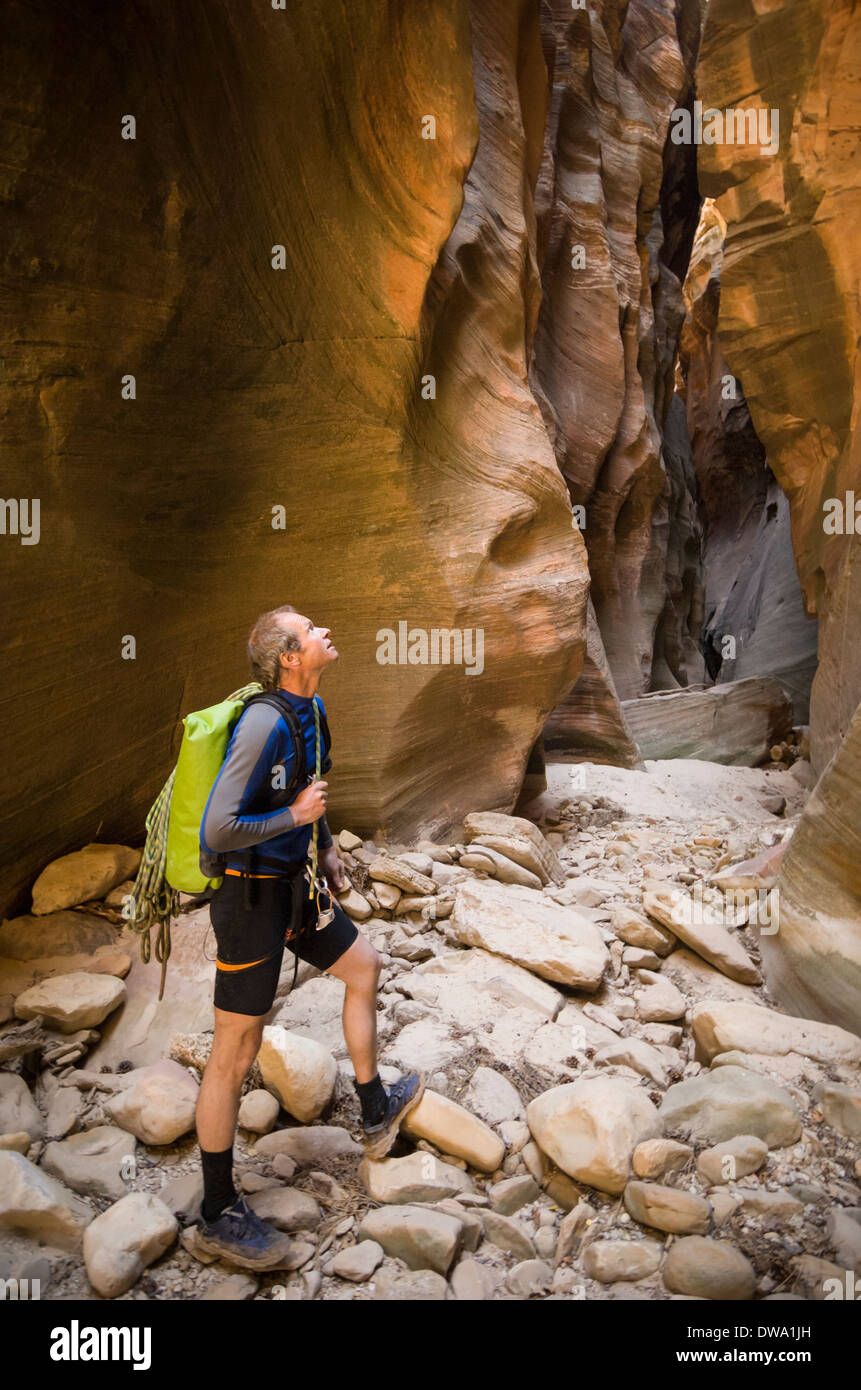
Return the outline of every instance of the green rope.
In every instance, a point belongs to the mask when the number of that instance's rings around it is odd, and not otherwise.
[[[180,895],[166,880],[167,846],[171,799],[176,772],[174,768],[148,813],[145,824],[147,833],[140,865],[133,889],[122,909],[122,915],[130,928],[140,935],[140,951],[142,963],[148,964],[152,956],[151,931],[156,928],[155,955],[161,966],[159,1001],[163,998],[167,964],[171,951],[171,918],[179,915]],[[232,701],[242,700],[264,689],[259,683],[250,683],[226,698]]]

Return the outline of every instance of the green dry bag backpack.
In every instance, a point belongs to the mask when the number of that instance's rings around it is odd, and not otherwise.
[[[233,727],[246,706],[243,699],[230,698],[209,708],[188,714],[183,721],[184,731],[172,790],[167,840],[166,880],[175,889],[194,894],[218,887],[222,880],[205,878],[199,866],[200,847],[199,831],[207,799],[223,763]]]

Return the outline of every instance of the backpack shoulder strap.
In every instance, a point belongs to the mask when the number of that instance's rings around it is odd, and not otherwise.
[[[292,785],[305,785],[307,766],[305,743],[298,716],[294,708],[288,700],[282,698],[277,691],[265,691],[253,695],[244,702],[246,710],[252,703],[264,703],[275,709],[284,718],[290,732],[294,750],[294,775],[292,779]]]

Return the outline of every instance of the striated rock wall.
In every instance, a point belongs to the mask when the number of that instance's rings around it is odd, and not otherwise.
[[[622,700],[648,689],[654,632],[663,605],[665,547],[653,530],[653,515],[667,485],[661,458],[660,420],[669,400],[662,373],[672,370],[672,354],[661,351],[666,322],[675,314],[682,323],[679,279],[660,261],[663,153],[671,111],[689,86],[695,50],[693,35],[682,38],[674,4],[606,1],[572,13],[570,4],[553,0],[558,55],[554,77],[556,113],[548,131],[548,153],[542,179],[553,195],[544,230],[546,246],[542,270],[544,293],[536,338],[533,375],[574,505],[585,506],[592,597],[607,657]]]
[[[700,149],[700,187],[715,199],[728,228],[721,282],[719,339],[730,368],[741,380],[753,423],[771,468],[789,500],[793,547],[807,611],[819,617],[819,662],[811,696],[811,737],[814,766],[821,771],[838,747],[861,697],[861,570],[858,533],[845,525],[846,494],[861,491],[861,459],[857,421],[858,369],[861,178],[858,167],[857,114],[861,68],[861,31],[850,0],[775,0],[764,7],[753,0],[711,0],[698,69],[698,93],[706,107],[777,110],[777,129],[769,115],[767,131],[777,137],[771,145],[703,144]],[[842,533],[830,534],[825,528],[828,498],[840,503]]]
[[[544,717],[577,676],[584,642],[586,572],[582,548],[525,371],[538,297],[532,188],[538,173],[547,89],[535,2],[475,6],[475,59],[464,0],[339,6],[303,0],[287,13],[228,0],[169,7],[146,0],[105,20],[101,6],[9,3],[3,29],[3,288],[8,335],[2,405],[10,467],[5,496],[41,499],[40,543],[3,535],[7,714],[0,905],[9,910],[46,860],[91,839],[132,840],[172,761],[179,715],[219,699],[245,679],[244,639],[258,611],[288,601],[332,626],[342,655],[324,690],[336,738],[331,813],[365,831],[443,827],[477,806],[509,806]],[[412,627],[484,629],[484,669],[377,664],[377,632],[403,621]],[[135,116],[136,139],[120,138],[124,114]],[[125,374],[136,376],[135,400],[120,396]],[[422,398],[424,375],[436,376],[436,398]],[[426,116],[436,119],[435,139],[420,138]]]
[[[817,623],[806,615],[792,548],[788,502],[769,469],[764,449],[755,432],[740,383],[727,366],[719,341],[720,279],[726,226],[715,204],[707,199],[703,207],[684,288],[687,313],[680,343],[679,365],[699,514],[702,524],[703,637],[710,677],[724,683],[756,675],[776,677],[793,699],[795,723],[808,723],[810,686],[816,667]]]
[[[861,1018],[861,819],[858,814],[858,789],[861,782],[861,707],[858,707],[842,745],[812,792],[783,860],[776,884],[778,899],[778,931],[761,937],[763,964],[769,986],[781,1003],[801,1017],[819,1019],[857,1032]]]

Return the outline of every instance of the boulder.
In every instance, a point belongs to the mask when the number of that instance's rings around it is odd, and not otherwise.
[[[65,1034],[96,1027],[125,1001],[126,991],[124,983],[112,975],[78,971],[47,978],[18,995],[15,1004],[16,1018],[29,1019],[41,1015]]]
[[[91,913],[64,910],[43,917],[27,914],[6,920],[0,926],[0,956],[12,958],[18,961],[38,960],[42,958],[85,954],[91,955],[103,947],[115,947],[117,938],[117,927],[104,917]]]
[[[706,906],[687,894],[678,890],[668,889],[644,892],[643,904],[647,912],[705,960],[727,976],[742,983],[755,984],[759,982],[759,972],[742,945],[725,927],[717,914],[706,910]]]
[[[632,947],[653,951],[661,957],[667,956],[677,946],[677,939],[672,932],[652,921],[633,908],[625,904],[610,904],[610,926],[618,938]]]
[[[731,1139],[704,1150],[697,1157],[697,1173],[704,1182],[710,1185],[727,1183],[749,1175],[759,1170],[767,1158],[768,1148],[763,1140],[753,1135],[741,1134]]]
[[[795,1142],[801,1135],[801,1120],[791,1094],[764,1075],[736,1066],[728,1065],[678,1083],[667,1091],[660,1105],[660,1118],[668,1129],[681,1131],[688,1137],[713,1144],[742,1135],[757,1136],[770,1147],[784,1147]]]
[[[258,1216],[280,1230],[289,1233],[307,1230],[316,1230],[321,1218],[320,1208],[313,1196],[299,1189],[278,1185],[267,1187],[249,1197],[248,1204]]]
[[[385,1256],[384,1248],[374,1240],[366,1239],[337,1253],[332,1261],[332,1272],[339,1277],[354,1282],[365,1282],[375,1271]]]
[[[0,1072],[0,1133],[27,1132],[33,1141],[42,1138],[45,1128],[42,1116],[24,1079],[15,1072]]]
[[[167,1145],[194,1128],[198,1086],[187,1070],[171,1059],[163,1060],[128,1073],[123,1089],[106,1098],[103,1105],[106,1115],[118,1126],[134,1135],[145,1145]]]
[[[350,885],[337,895],[338,903],[345,913],[352,919],[360,922],[365,921],[373,916],[373,908],[366,898],[352,887]]]
[[[634,1281],[649,1277],[658,1269],[663,1251],[661,1244],[654,1240],[631,1240],[610,1239],[593,1241],[584,1251],[582,1263],[584,1273],[590,1278],[606,1284],[622,1281]]]
[[[63,856],[49,864],[36,879],[32,891],[33,915],[42,916],[86,902],[103,898],[112,888],[135,875],[140,861],[141,851],[121,845],[109,844],[88,844],[82,850]]]
[[[135,1137],[123,1129],[106,1125],[100,1125],[86,1131],[47,1145],[41,1161],[44,1170],[60,1180],[69,1188],[85,1196],[107,1197],[115,1201],[127,1194],[129,1177],[133,1175],[133,1166],[127,1170],[128,1160],[134,1156],[136,1147]]]
[[[329,1051],[319,1043],[278,1026],[264,1027],[262,1042],[257,1058],[264,1084],[276,1093],[284,1109],[298,1120],[307,1122],[318,1117],[329,1104],[333,1096],[337,1074],[337,1064]]]
[[[438,892],[438,885],[435,879],[421,872],[399,859],[395,859],[385,854],[381,854],[372,861],[368,868],[369,877],[375,882],[388,883],[411,895],[426,896]]]
[[[520,1223],[500,1212],[482,1210],[479,1214],[482,1222],[485,1239],[504,1252],[514,1255],[517,1259],[524,1260],[535,1258],[535,1250],[531,1237]]]
[[[598,988],[608,959],[608,951],[595,924],[575,912],[550,902],[544,895],[526,888],[500,885],[492,881],[478,881],[457,886],[453,913],[448,924],[448,934],[465,945],[479,947],[525,967],[542,978],[576,988],[592,991]]]
[[[841,1135],[853,1139],[861,1138],[861,1089],[833,1082],[818,1082],[812,1093],[812,1098],[822,1112],[826,1122]]]
[[[79,1244],[85,1228],[93,1217],[93,1210],[77,1196],[17,1151],[0,1151],[0,1226],[22,1231],[43,1242],[64,1249],[73,1249]]]
[[[684,1171],[692,1161],[694,1154],[692,1147],[669,1139],[660,1138],[647,1140],[637,1145],[632,1157],[632,1168],[638,1178],[656,1180],[674,1173]]]
[[[808,1057],[827,1065],[861,1065],[861,1037],[838,1026],[784,1015],[773,1009],[745,1003],[714,1000],[705,1000],[692,1010],[692,1027],[700,1058],[708,1062],[721,1053],[733,1050],[763,1054],[784,1055],[791,1052]]]
[[[261,1089],[256,1089],[246,1093],[239,1104],[238,1125],[252,1133],[263,1135],[269,1133],[274,1127],[280,1111],[279,1100],[268,1091]]]
[[[772,745],[786,737],[793,725],[792,704],[777,681],[769,678],[752,677],[703,689],[658,690],[635,699],[622,700],[622,709],[626,723],[644,759],[701,759],[734,766],[755,766],[766,758]]]
[[[543,881],[538,875],[486,844],[482,844],[480,853],[461,855],[459,862],[466,867],[475,868],[475,861],[481,858],[488,864],[487,872],[498,881],[505,884],[514,884],[538,890],[543,886]]]
[[[635,998],[638,1016],[643,1022],[665,1022],[677,1020],[684,1016],[687,1006],[686,996],[669,980],[664,979],[650,971],[640,969],[636,974],[640,982],[646,984],[646,988],[636,991]]]
[[[178,1234],[178,1222],[156,1195],[132,1191],[93,1221],[84,1232],[83,1255],[88,1278],[95,1291],[105,1298],[116,1298],[132,1287],[145,1269],[167,1250]]]
[[[394,1204],[438,1201],[443,1198],[475,1190],[472,1180],[462,1169],[443,1161],[426,1151],[417,1151],[404,1157],[384,1159],[380,1161],[366,1159],[359,1165],[359,1175],[373,1201]]]
[[[711,1219],[711,1208],[709,1202],[704,1198],[680,1189],[642,1181],[633,1180],[628,1182],[624,1192],[625,1207],[633,1219],[642,1224],[667,1232],[677,1234],[702,1234],[708,1231]]]
[[[616,1043],[607,1044],[597,1050],[593,1059],[596,1065],[618,1065],[627,1066],[647,1077],[663,1089],[668,1083],[668,1067],[665,1059],[659,1051],[645,1042],[635,1037],[620,1038]]]
[[[527,1175],[516,1175],[500,1181],[490,1187],[487,1194],[493,1210],[507,1216],[511,1216],[522,1207],[536,1200],[540,1194],[540,1188],[533,1178]]]
[[[662,1272],[664,1284],[671,1292],[697,1298],[704,1298],[722,1301],[745,1301],[753,1298],[756,1285],[755,1272],[749,1260],[729,1242],[693,1235],[673,1242],[665,1260]]]
[[[493,812],[476,812],[465,817],[463,823],[464,840],[469,844],[491,848],[526,869],[539,878],[542,884],[551,882],[559,886],[565,883],[565,875],[556,855],[540,831],[532,822],[521,817],[505,815]]]
[[[359,1241],[372,1240],[381,1246],[387,1255],[401,1259],[413,1270],[431,1269],[445,1277],[461,1245],[463,1224],[452,1215],[421,1206],[407,1205],[390,1205],[368,1211],[360,1224],[357,1235]]]
[[[601,1077],[584,1079],[553,1088],[534,1099],[527,1108],[527,1121],[537,1145],[570,1177],[611,1194],[622,1193],[628,1179],[633,1151],[640,1142],[660,1135],[662,1126],[657,1110],[641,1088],[621,1078]]]
[[[525,1120],[526,1110],[519,1092],[505,1076],[489,1067],[479,1066],[473,1072],[463,1097],[467,1107],[490,1125],[498,1125],[511,1120]]]
[[[402,1132],[428,1141],[441,1151],[463,1159],[471,1166],[485,1172],[492,1172],[501,1166],[505,1153],[504,1143],[483,1121],[452,1100],[426,1089],[419,1104],[407,1115],[401,1126]]]
[[[273,1132],[258,1139],[255,1146],[256,1152],[267,1157],[282,1155],[289,1157],[302,1167],[313,1167],[364,1153],[363,1147],[352,1138],[346,1129],[338,1126],[312,1125]]]
[[[445,1301],[448,1295],[448,1285],[444,1277],[430,1269],[403,1270],[399,1265],[393,1267],[384,1265],[376,1271],[373,1286],[373,1300],[386,1302],[397,1301]]]

